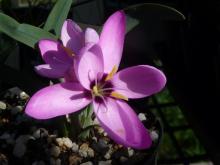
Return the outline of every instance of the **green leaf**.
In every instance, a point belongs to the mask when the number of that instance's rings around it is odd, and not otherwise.
[[[139,25],[140,21],[127,15],[126,16],[126,34]]]
[[[50,31],[54,30],[56,35],[56,36],[60,37],[60,34],[62,26],[64,22],[68,15],[70,8],[71,8],[72,0],[58,0],[50,13],[46,21],[44,28],[45,30]]]
[[[52,34],[40,28],[27,24],[21,24],[12,18],[2,13],[0,13],[0,31],[4,33],[14,39],[21,42],[26,45],[30,46],[30,47],[34,48],[36,43],[41,39],[45,38],[50,39],[56,39],[56,37]]]
[[[141,19],[146,19],[146,16],[149,16],[149,18],[160,19],[160,20],[173,21],[182,21],[186,19],[184,15],[179,11],[172,7],[160,4],[154,3],[143,3],[141,4],[133,5],[126,8],[124,10],[127,14],[132,15],[130,16],[134,15]]]
[[[79,119],[80,124],[82,128],[83,129],[89,126],[93,125],[92,115],[93,113],[92,106],[90,105],[88,106],[83,110],[81,111],[78,117]]]

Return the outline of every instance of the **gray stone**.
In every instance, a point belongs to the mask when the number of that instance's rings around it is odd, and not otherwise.
[[[73,143],[72,146],[72,148],[71,148],[73,152],[77,153],[79,149],[79,145],[75,143]]]
[[[94,164],[90,161],[82,163],[79,165],[92,165]]]
[[[57,159],[55,163],[57,163],[54,165],[61,165],[61,159]]]
[[[130,157],[134,155],[134,150],[132,148],[128,148],[128,156]]]
[[[16,143],[13,150],[13,155],[16,157],[20,158],[25,154],[26,150],[26,145],[23,143]]]
[[[31,164],[33,165],[45,165],[45,162],[41,160],[40,161],[36,161]]]
[[[56,157],[58,157],[59,156],[61,152],[59,147],[57,146],[52,146],[50,149],[50,155]]]
[[[14,115],[15,115],[23,111],[23,107],[21,106],[16,106],[11,109],[11,114]]]
[[[0,137],[1,140],[6,140],[10,138],[12,136],[8,133],[7,132],[3,133]]]
[[[88,153],[87,152],[89,147],[87,143],[84,143],[80,146],[79,151],[79,155],[83,157],[87,157],[88,155]]]
[[[48,136],[48,131],[44,128],[41,128],[37,129],[35,132],[34,130],[33,137],[37,139],[39,138],[46,137]]]
[[[19,96],[21,100],[27,100],[29,97],[30,96],[23,91],[19,93]]]
[[[0,101],[0,110],[4,110],[8,107],[7,106],[3,101]]]
[[[95,141],[92,145],[93,149],[97,152],[102,153],[104,155],[109,149],[108,142],[107,141],[103,139],[99,139],[98,143],[95,143]]]
[[[89,147],[87,151],[88,157],[92,157],[90,158],[94,157],[95,153],[93,149]]]
[[[150,132],[150,134],[152,141],[157,141],[159,137],[158,133],[156,133],[158,132],[154,130]]]
[[[62,147],[69,149],[71,149],[73,147],[73,143],[72,142],[69,138],[65,137],[61,138],[56,138],[56,141],[59,146]]]
[[[79,165],[77,164],[81,163],[82,159],[82,157],[80,157],[80,156],[76,154],[73,154],[69,156],[69,165]]]
[[[87,157],[94,157],[95,153],[93,149],[89,147],[90,146],[86,143],[84,143],[80,146],[79,151],[79,155],[86,158]]]
[[[129,159],[127,157],[121,156],[119,160],[120,160],[121,163],[123,163],[127,161]]]
[[[113,149],[112,145],[109,145],[109,149],[104,156],[105,159],[110,159],[112,155],[114,150]]]
[[[20,88],[16,87],[12,87],[14,88],[10,88],[9,91],[12,95],[16,95],[19,96],[21,92],[23,92]]]
[[[108,160],[106,161],[100,161],[99,160],[98,165],[111,165],[112,164],[112,160]]]
[[[147,120],[146,115],[144,113],[140,113],[139,112],[138,117],[141,121],[143,121]]]
[[[31,140],[35,140],[35,138],[33,136],[29,135],[20,135],[16,140],[17,145],[18,144],[21,143],[25,144],[28,140],[33,139]]]
[[[66,137],[67,138],[63,138],[63,144],[69,149],[71,149],[73,147],[73,143],[72,142],[70,139]]]

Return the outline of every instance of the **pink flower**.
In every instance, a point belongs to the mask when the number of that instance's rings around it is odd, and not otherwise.
[[[46,64],[39,65],[35,67],[36,72],[42,76],[52,78],[60,78],[64,77],[68,80],[75,77],[74,72],[69,71],[72,69],[73,61],[75,55],[78,55],[79,51],[88,44],[95,43],[99,42],[99,37],[97,33],[94,29],[88,28],[84,31],[74,22],[71,20],[66,20],[63,25],[62,27],[61,34],[61,39],[62,43],[58,41],[48,39],[44,39],[40,40],[38,44],[40,51],[42,57]]]
[[[100,36],[100,40],[98,44],[90,44],[81,50],[75,61],[74,59],[74,69],[78,82],[66,82],[47,87],[39,91],[31,98],[26,107],[26,113],[31,116],[38,119],[47,119],[62,115],[71,113],[80,110],[91,103],[95,114],[101,125],[110,137],[116,142],[123,145],[139,149],[144,149],[150,147],[152,141],[148,132],[131,107],[125,102],[129,99],[133,99],[145,97],[153,94],[161,90],[167,81],[163,73],[159,70],[151,66],[146,65],[142,65],[130,67],[117,72],[118,67],[121,59],[125,33],[125,16],[122,11],[118,11],[111,16],[107,21]]]

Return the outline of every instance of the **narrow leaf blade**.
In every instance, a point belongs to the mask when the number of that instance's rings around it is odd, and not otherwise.
[[[33,48],[34,48],[36,43],[41,39],[45,38],[52,39],[56,39],[56,37],[52,34],[40,28],[27,24],[19,24],[17,21],[10,17],[2,13],[0,13],[0,31],[4,33],[10,37],[20,42]]]
[[[58,0],[50,13],[47,19],[45,24],[44,29],[48,31],[54,30],[57,37],[58,36],[59,38],[61,30],[63,23],[67,17],[68,14],[71,7],[72,1],[73,0]]]

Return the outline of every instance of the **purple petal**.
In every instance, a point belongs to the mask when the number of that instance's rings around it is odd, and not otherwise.
[[[69,48],[76,54],[78,54],[80,49],[84,46],[84,35],[82,30],[76,23],[69,19],[65,21],[62,27],[61,34],[61,39],[63,43],[64,46]]]
[[[164,74],[159,70],[151,66],[145,65],[140,65],[138,66],[130,67],[120,71],[113,77],[112,82],[115,88],[115,91],[129,98],[140,98],[148,96],[158,92],[165,86],[166,82],[166,78]]]
[[[64,79],[65,77],[65,82],[75,82],[79,83],[79,82],[76,76],[73,65],[72,67],[68,69],[68,70],[65,74]]]
[[[99,36],[95,30],[91,28],[87,28],[85,31],[85,43],[98,43],[99,39]]]
[[[111,15],[105,23],[102,31],[100,37],[100,44],[103,54],[105,68],[104,69],[105,73],[109,73],[112,69],[114,66],[118,67],[120,63],[122,55],[124,41],[125,33],[125,15],[123,11],[118,11]]]
[[[44,39],[42,40],[40,40],[38,44],[42,57],[47,64],[51,64],[54,65],[58,64],[58,65],[62,64],[67,65],[71,65],[72,63],[72,59],[66,52],[63,48],[61,43],[60,43],[56,41]]]
[[[92,101],[88,98],[87,98],[80,84],[76,83],[60,83],[62,84],[58,84],[44,88],[39,91],[32,96],[27,105],[25,111],[26,114],[34,118],[39,119],[47,119],[75,112],[81,109],[90,103]]]
[[[148,148],[151,146],[152,141],[147,130],[140,121],[137,116],[132,109],[128,104],[120,100],[116,100],[109,98],[108,98],[105,103],[106,104],[100,104],[93,101],[94,111],[100,123],[103,128],[107,133],[109,137],[113,139],[114,141],[127,147],[131,147],[139,149],[143,149]]]
[[[76,60],[74,60],[75,73],[79,81],[86,89],[90,90],[90,86],[91,82],[97,80],[97,76],[103,73],[104,66],[103,62],[102,53],[100,48],[98,45],[94,45],[87,51],[83,51],[83,53],[78,56],[77,56]]]
[[[55,66],[47,64],[45,64],[41,65],[35,66],[35,71],[40,75],[44,77],[53,78],[61,78],[65,76],[69,68],[67,65],[62,65],[56,64]]]

